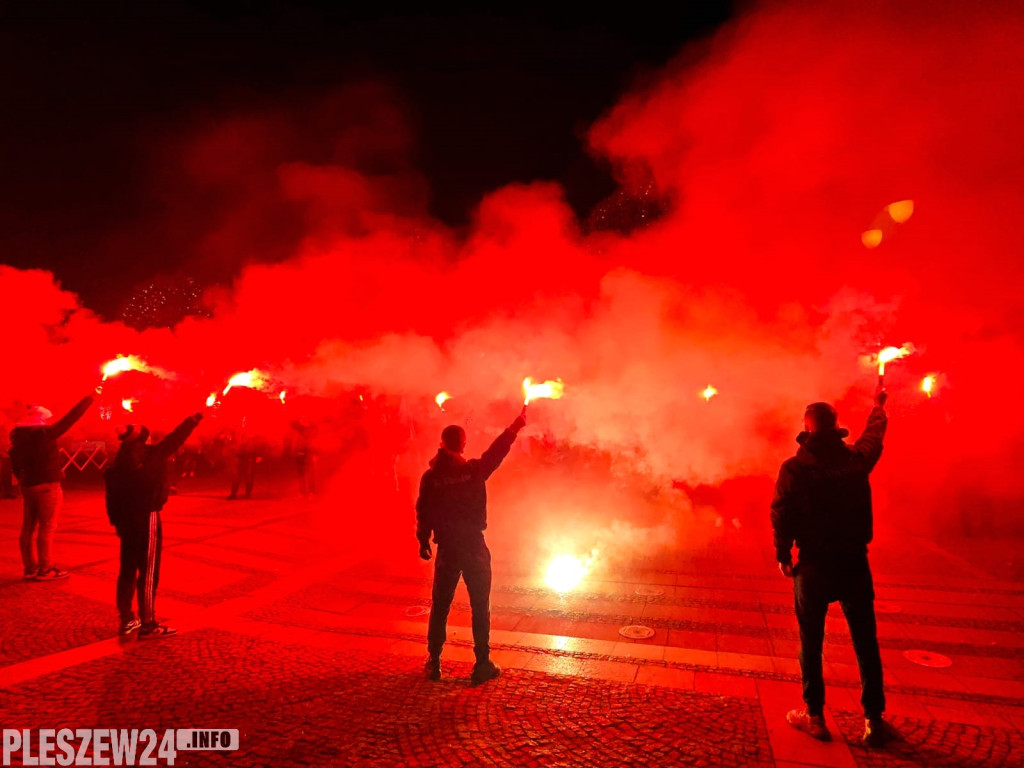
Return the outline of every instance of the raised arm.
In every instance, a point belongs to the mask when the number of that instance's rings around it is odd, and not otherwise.
[[[68,431],[84,414],[92,404],[96,398],[92,395],[88,395],[80,400],[71,410],[49,428],[53,437],[58,438]]]
[[[883,441],[887,426],[887,417],[884,407],[887,397],[885,390],[878,389],[875,398],[876,405],[869,414],[866,426],[863,432],[851,448],[863,458],[867,466],[867,470],[871,471],[879,459],[883,449]]]
[[[173,455],[184,443],[197,426],[203,417],[200,412],[188,417],[170,433],[153,446],[154,454],[161,459],[166,459]]]
[[[498,467],[509,452],[518,433],[525,425],[525,405],[522,411],[515,421],[499,435],[479,459],[482,475],[484,479],[488,478]]]

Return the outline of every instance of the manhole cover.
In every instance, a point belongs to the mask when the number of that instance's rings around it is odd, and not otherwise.
[[[908,650],[903,653],[905,658],[912,662],[923,666],[935,668],[943,668],[951,666],[952,662],[949,658],[943,655],[935,653],[919,650]]]
[[[654,636],[655,632],[652,628],[640,625],[631,625],[620,628],[619,634],[630,639],[648,639]]]
[[[881,601],[875,601],[875,609],[877,613],[890,614],[900,613],[902,609],[899,605],[894,603]]]
[[[636,587],[635,592],[637,595],[648,596],[659,596],[664,594],[664,589],[660,587],[654,586],[641,585],[641,586]]]
[[[429,607],[423,606],[410,606],[404,609],[404,616],[413,617],[428,614],[430,610]]]

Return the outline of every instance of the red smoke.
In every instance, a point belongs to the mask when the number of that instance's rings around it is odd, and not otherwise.
[[[446,420],[470,420],[470,452],[479,451],[518,411],[523,376],[564,379],[565,399],[532,405],[528,433],[559,444],[568,469],[496,475],[497,503],[542,521],[553,539],[571,532],[583,549],[671,539],[689,525],[691,501],[678,488],[721,488],[729,503],[764,516],[778,463],[793,453],[803,407],[813,400],[832,400],[855,437],[864,423],[876,377],[867,357],[884,345],[912,342],[917,352],[888,366],[890,434],[875,480],[878,518],[921,529],[954,527],[982,507],[1003,528],[1024,499],[1024,481],[1015,466],[1024,446],[1018,381],[1023,368],[1018,279],[1024,119],[1024,17],[1014,6],[981,5],[793,3],[752,11],[719,32],[698,65],[686,51],[656,79],[629,93],[589,132],[592,151],[614,163],[626,188],[652,181],[668,213],[629,236],[584,232],[554,182],[507,186],[481,200],[469,232],[455,232],[426,217],[430,181],[415,171],[413,129],[390,89],[351,85],[319,106],[295,112],[282,108],[197,122],[188,142],[164,144],[154,156],[173,162],[167,209],[197,230],[192,257],[244,266],[209,318],[140,333],[96,318],[44,274],[2,269],[4,325],[10,369],[0,388],[5,404],[37,399],[57,412],[90,387],[102,361],[129,351],[178,374],[164,398],[168,423],[186,414],[237,371],[261,367],[292,394],[327,398],[359,388],[391,399],[415,438],[398,465],[412,489]],[[912,198],[916,212],[906,223],[889,227],[879,247],[867,250],[860,238],[888,203]],[[624,487],[654,512],[640,520],[620,493]],[[941,384],[930,399],[918,388],[922,376],[938,371]],[[433,400],[441,389],[454,395],[442,415]],[[700,393],[710,383],[720,392],[708,402]]]

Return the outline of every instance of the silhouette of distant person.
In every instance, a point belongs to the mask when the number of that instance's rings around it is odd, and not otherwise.
[[[490,446],[478,459],[465,459],[466,434],[462,426],[447,426],[441,433],[441,445],[421,479],[416,505],[419,554],[424,561],[431,558],[431,535],[437,547],[432,590],[432,605],[428,622],[426,676],[433,681],[441,678],[440,657],[445,640],[447,619],[460,576],[465,582],[471,605],[475,662],[471,680],[477,685],[500,675],[500,668],[490,660],[489,634],[490,626],[489,601],[492,577],[490,552],[483,538],[487,523],[485,482],[507,456],[518,433],[525,425],[525,407],[520,415]]]
[[[261,441],[248,431],[243,429],[240,433],[230,429],[222,436],[224,440],[223,446],[227,469],[231,479],[230,491],[228,499],[234,500],[239,498],[239,491],[243,492],[246,499],[251,498],[254,486],[257,465],[263,461],[263,447]]]
[[[860,672],[865,729],[863,740],[868,746],[880,746],[885,740],[883,673],[877,636],[873,583],[868,560],[868,546],[874,535],[869,475],[881,456],[887,421],[884,405],[888,395],[879,387],[864,433],[850,446],[844,440],[849,431],[838,427],[836,410],[828,403],[816,402],[806,407],[803,432],[796,437],[799,445],[796,455],[781,464],[771,505],[771,520],[777,559],[781,572],[794,580],[795,609],[800,633],[800,660],[805,708],[788,712],[787,720],[792,726],[822,741],[832,738],[824,720],[825,689],[821,662],[828,605],[838,600],[848,624]],[[794,565],[791,554],[794,543],[799,555]]]
[[[18,497],[14,480],[14,475],[10,457],[10,422],[4,416],[0,432],[0,499],[13,499]]]
[[[291,424],[291,428],[286,438],[285,453],[291,456],[294,461],[300,488],[300,493],[303,498],[311,497],[317,493],[317,475],[319,456],[316,425],[294,420]]]
[[[119,434],[120,446],[114,460],[105,473],[105,502],[109,521],[114,526],[120,541],[120,563],[116,591],[116,603],[120,618],[119,634],[127,635],[138,629],[140,638],[160,638],[176,634],[176,630],[158,622],[155,612],[155,599],[159,576],[162,547],[162,524],[160,513],[168,499],[170,488],[170,460],[203,418],[199,412],[186,419],[158,443],[149,444],[150,431],[143,425],[129,425]],[[137,594],[138,618],[132,610],[132,594]]]
[[[24,578],[39,581],[51,581],[67,578],[69,574],[54,564],[52,549],[54,536],[63,499],[62,486],[63,470],[57,441],[83,416],[95,399],[92,394],[81,399],[65,416],[52,423],[52,413],[40,405],[29,405],[10,433],[11,446],[10,455],[12,470],[18,480],[23,501],[23,522],[19,541],[24,570]]]

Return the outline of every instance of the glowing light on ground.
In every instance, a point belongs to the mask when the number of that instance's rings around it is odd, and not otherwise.
[[[547,380],[542,383],[534,383],[530,377],[526,377],[523,382],[524,404],[528,405],[531,400],[542,398],[558,399],[564,396],[564,385],[561,379],[553,380]]]
[[[545,584],[550,588],[559,593],[565,593],[574,590],[586,576],[597,555],[597,550],[593,550],[591,555],[584,557],[568,554],[556,556],[549,564],[545,576]]]
[[[897,223],[904,223],[911,217],[914,211],[914,204],[912,200],[902,200],[888,205],[886,209],[893,221]]]
[[[706,401],[710,401],[712,397],[718,394],[718,390],[710,384],[703,390],[702,394]]]
[[[561,593],[570,591],[578,585],[586,575],[586,569],[581,559],[573,555],[560,555],[549,564],[545,578],[545,583],[554,590]]]

